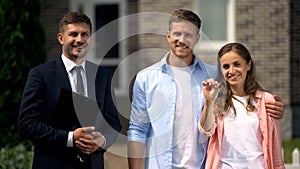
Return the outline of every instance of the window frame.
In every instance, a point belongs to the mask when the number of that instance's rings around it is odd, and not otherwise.
[[[222,41],[223,40],[211,40],[208,42],[202,41],[200,45],[200,48],[203,50],[209,50],[209,47],[212,46],[217,49],[219,49],[226,43],[235,41],[236,35],[236,26],[235,13],[236,8],[235,1],[237,0],[228,0],[227,7],[227,25],[226,40]],[[201,4],[200,0],[194,0],[194,11],[200,16],[199,11],[200,11],[199,7]]]
[[[122,21],[122,19],[119,19],[118,22],[119,27],[118,34],[119,40],[121,40],[119,43],[119,57],[117,58],[107,58],[101,61],[101,66],[117,66],[118,70],[119,69],[122,69],[117,71],[118,75],[115,77],[118,77],[117,82],[119,83],[115,86],[112,86],[114,91],[116,95],[126,95],[128,92],[127,85],[128,81],[126,77],[128,76],[128,65],[123,65],[119,68],[118,67],[118,66],[121,62],[128,54],[127,55],[128,48],[126,44],[122,43],[122,39],[119,38],[124,37],[126,37],[127,30],[128,26],[126,22]],[[79,0],[69,0],[69,7],[71,11],[80,11],[80,10],[90,17],[92,24],[93,33],[95,33],[96,29],[95,7],[98,5],[113,4],[118,4],[119,8],[119,18],[126,15],[127,7],[127,1],[125,0],[89,0],[85,1]],[[98,64],[96,60],[92,60],[92,58],[96,58],[95,56],[91,58],[92,63],[93,61]],[[96,38],[92,39],[95,40]],[[94,50],[92,53],[95,52]]]

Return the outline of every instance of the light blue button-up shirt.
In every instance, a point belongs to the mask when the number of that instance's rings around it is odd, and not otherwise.
[[[148,169],[172,169],[172,151],[174,116],[176,108],[176,82],[167,64],[167,59],[170,53],[167,53],[161,61],[139,72],[134,83],[132,107],[128,132],[128,141],[134,141],[146,144],[146,152],[145,167]],[[209,78],[216,78],[217,74],[217,67],[203,63],[195,58],[191,67],[192,80],[191,85],[193,107],[193,113],[198,115],[193,124],[186,124],[189,125],[195,125],[197,130],[197,123],[200,117],[202,108],[205,100],[202,91],[202,82]],[[200,136],[200,132],[197,132],[198,135],[196,143],[196,151],[195,158],[197,160],[192,162],[192,168],[204,168],[204,163],[207,144],[207,139],[203,139],[203,136]]]

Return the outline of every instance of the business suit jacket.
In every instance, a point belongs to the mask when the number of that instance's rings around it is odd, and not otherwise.
[[[72,95],[67,95],[60,99],[62,90],[72,92],[67,72],[60,56],[59,58],[40,65],[30,70],[28,79],[25,86],[19,114],[19,118],[18,122],[20,135],[25,138],[30,139],[34,145],[34,153],[33,168],[44,169],[75,169],[78,162],[77,156],[79,152],[75,145],[71,148],[66,146],[69,131],[73,131],[81,126],[73,107]],[[96,125],[96,130],[100,131],[106,138],[106,146],[103,150],[98,150],[90,155],[92,169],[99,169],[104,168],[104,164],[103,155],[106,148],[114,142],[121,128],[116,107],[115,107],[111,93],[111,77],[110,72],[106,69],[90,62],[86,61],[87,82],[88,96],[97,100],[97,104],[100,110],[98,114]]]

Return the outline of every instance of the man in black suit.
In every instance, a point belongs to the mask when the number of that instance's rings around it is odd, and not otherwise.
[[[105,151],[115,140],[121,128],[116,107],[115,107],[111,91],[111,75],[108,70],[83,59],[88,50],[88,43],[92,33],[92,27],[90,19],[84,14],[79,12],[70,12],[63,17],[59,25],[59,31],[57,38],[62,47],[62,55],[58,58],[38,66],[30,70],[29,75],[24,91],[20,109],[18,122],[19,128],[19,132],[21,136],[32,141],[34,145],[34,151],[33,168],[38,169],[77,169],[81,168],[90,169],[100,169],[104,168],[104,164],[103,155]],[[84,121],[80,116],[93,118],[94,123]],[[80,67],[79,72],[75,71],[76,67]]]

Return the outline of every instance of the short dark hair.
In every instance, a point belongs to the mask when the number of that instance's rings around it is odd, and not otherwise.
[[[189,10],[181,9],[177,9],[179,10],[174,11],[171,15],[169,19],[169,29],[170,31],[173,22],[179,22],[186,21],[190,22],[198,28],[198,32],[199,32],[201,25],[201,20],[198,15],[193,12]]]
[[[59,32],[64,32],[64,26],[69,25],[67,24],[80,23],[85,23],[90,26],[90,32],[92,32],[92,26],[90,18],[88,16],[81,12],[69,12],[65,14],[61,20],[59,24]]]

